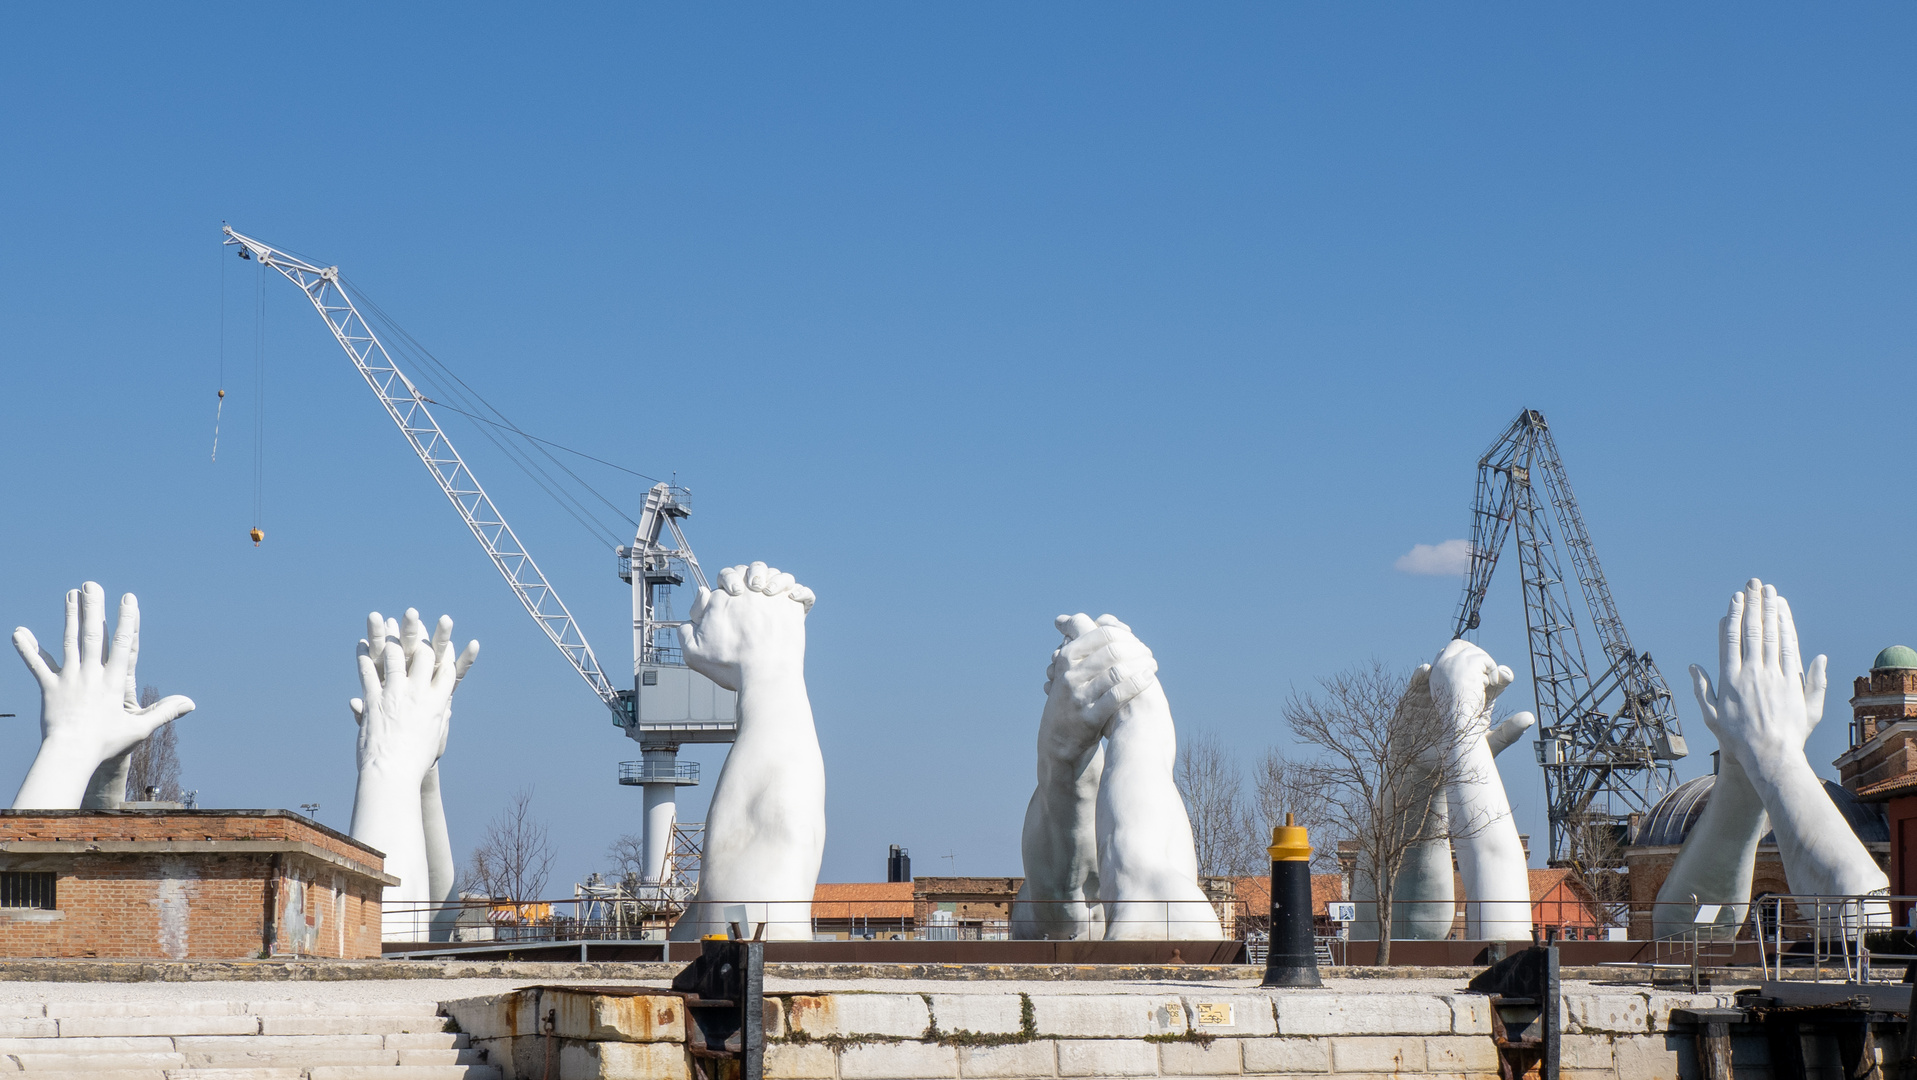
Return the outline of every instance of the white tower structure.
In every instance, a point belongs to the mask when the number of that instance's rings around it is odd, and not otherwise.
[[[650,489],[631,546],[618,548],[619,576],[632,586],[634,687],[627,734],[641,744],[642,761],[620,763],[620,783],[642,788],[644,821],[641,877],[645,886],[661,886],[676,815],[677,788],[699,783],[698,764],[677,762],[678,747],[685,743],[732,743],[737,732],[736,692],[725,690],[684,664],[671,599],[672,588],[683,584],[688,569],[702,587],[708,585],[679,523],[690,514],[690,491],[662,482]]]

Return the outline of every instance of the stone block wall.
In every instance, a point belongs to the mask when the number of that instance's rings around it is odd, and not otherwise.
[[[985,993],[828,992],[766,996],[766,1076],[771,1080],[1029,1080],[1083,1077],[1247,1077],[1299,1075],[1488,1078],[1498,1075],[1487,999],[1477,995],[1182,988],[1156,992],[1076,992],[1077,987]],[[660,1080],[688,1080],[683,1013],[675,996],[626,997],[620,1010],[583,1004],[591,989],[546,988],[446,1003],[445,1009],[507,1077],[543,1078],[549,1062],[559,1080],[642,1075]],[[1674,1080],[1694,1074],[1692,1039],[1670,1033],[1671,1009],[1728,1006],[1730,997],[1591,991],[1564,995],[1563,1080]],[[1741,1064],[1762,1056],[1746,1048]]]

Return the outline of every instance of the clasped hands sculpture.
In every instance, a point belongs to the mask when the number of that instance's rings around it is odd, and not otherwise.
[[[1716,933],[1734,935],[1748,914],[1758,843],[1767,830],[1774,830],[1789,889],[1796,894],[1857,896],[1887,891],[1890,882],[1829,797],[1804,754],[1806,740],[1822,718],[1827,687],[1827,658],[1820,654],[1805,667],[1790,605],[1775,587],[1753,578],[1732,598],[1718,631],[1719,671],[1716,683],[1696,664],[1689,668],[1700,710],[1720,745],[1719,771],[1705,808],[1690,832],[1658,894],[1653,926],[1656,937],[1693,930],[1696,905],[1719,904]],[[1869,922],[1889,922],[1888,905],[1873,905],[1862,914]]]
[[[1176,757],[1175,727],[1152,653],[1125,624],[1109,614],[1094,620],[1081,613],[1054,621],[1064,639],[1049,665],[1038,742],[1038,780],[1020,840],[1026,878],[1011,910],[1014,938],[1137,940],[1153,939],[1214,940],[1224,936],[1217,915],[1199,885],[1191,824],[1172,775]]]

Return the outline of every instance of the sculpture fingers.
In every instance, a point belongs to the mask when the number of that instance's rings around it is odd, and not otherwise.
[[[357,665],[362,685],[363,707],[369,707],[367,703],[376,702],[382,693],[382,689],[380,673],[372,655],[372,649],[367,641],[363,640],[358,643],[357,654]]]
[[[55,685],[59,668],[39,645],[34,635],[26,627],[19,627],[14,631],[12,639],[17,652],[40,685],[43,693]]]
[[[767,591],[768,583],[776,573],[763,562],[754,560],[749,566],[746,572],[746,588],[763,593]]]
[[[1762,657],[1765,667],[1777,671],[1781,666],[1781,622],[1778,593],[1773,585],[1767,585],[1763,587],[1762,630]]]
[[[794,575],[774,569],[763,591],[769,596],[779,596],[787,594],[798,586]]]
[[[428,638],[424,624],[416,608],[408,607],[404,613],[400,628],[399,637],[402,651],[410,667],[418,653],[420,644]]]
[[[1752,578],[1747,582],[1743,599],[1743,623],[1741,637],[1741,661],[1748,666],[1762,665],[1763,656],[1763,588],[1760,579]]]
[[[362,698],[355,697],[349,699],[348,705],[356,723],[363,726],[364,720],[364,702]]]
[[[1494,665],[1487,677],[1486,692],[1486,704],[1488,705],[1506,689],[1513,684],[1515,677],[1513,670],[1507,665]]]
[[[436,694],[443,693],[449,698],[456,687],[461,673],[458,669],[453,651],[450,644],[444,644],[439,646],[430,660],[423,656],[415,662],[415,669],[423,669],[424,678],[430,681],[430,685]],[[421,676],[417,673],[408,673],[416,679]]]
[[[132,661],[135,654],[140,617],[137,599],[131,592],[121,596],[117,620],[110,649],[105,658],[108,685],[125,684],[132,670]],[[128,684],[128,693],[137,702],[137,690]]]
[[[80,592],[80,657],[84,666],[91,667],[102,664],[104,659],[105,631],[105,602],[103,589],[96,582],[84,582]]]
[[[124,686],[124,705],[130,710],[138,707],[137,665],[140,645],[139,624],[136,605],[131,633],[128,636],[125,649]],[[116,645],[115,654],[122,652]],[[127,594],[126,599],[132,599],[132,594]],[[122,624],[126,620],[123,613]]]
[[[80,638],[79,590],[68,590],[65,599],[65,619],[63,631],[63,651],[61,663],[63,672],[76,666],[80,659],[79,636]]]
[[[455,688],[464,678],[479,654],[480,644],[477,639],[470,640],[455,662]],[[447,623],[450,631],[450,622]]]
[[[1823,717],[1826,691],[1828,686],[1827,671],[1827,656],[1820,654],[1813,659],[1804,681],[1804,698],[1806,707],[1808,724],[1807,733],[1814,730]]]
[[[1524,733],[1537,723],[1536,715],[1528,711],[1521,711],[1513,714],[1488,732],[1487,741],[1494,757],[1521,739]]]
[[[142,740],[159,727],[193,711],[196,707],[195,703],[188,697],[181,695],[170,695],[151,705],[130,714],[144,726],[144,731],[139,735]]]
[[[816,599],[816,595],[810,588],[795,584],[789,594],[792,600],[799,603],[808,614]]]
[[[1096,625],[1102,627],[1113,627],[1128,633],[1132,632],[1131,628],[1111,614],[1103,614],[1096,621]]]
[[[1100,712],[1107,707],[1117,710],[1155,683],[1158,666],[1154,658],[1147,658],[1145,663],[1129,663],[1104,670],[1087,682],[1075,696],[1083,702],[1095,703]]]
[[[1741,668],[1740,644],[1742,592],[1733,595],[1728,614],[1719,621],[1718,645],[1720,677],[1728,679],[1734,677]]]
[[[1777,600],[1779,615],[1780,643],[1780,661],[1782,668],[1787,675],[1801,684],[1805,672],[1793,614],[1786,598],[1779,594]]]
[[[733,566],[723,568],[719,571],[718,578],[721,590],[732,596],[740,596],[745,590],[745,574],[748,567],[742,566]]]
[[[1719,734],[1718,712],[1716,706],[1717,702],[1709,676],[1698,665],[1692,664],[1689,669],[1695,695],[1707,726],[1715,734]]]
[[[360,643],[364,646],[382,645],[386,637],[387,620],[377,611],[368,613],[366,638]],[[376,671],[383,679],[383,648],[370,648],[370,652],[373,657]]]
[[[1093,630],[1096,625],[1092,619],[1083,613],[1068,615],[1060,615],[1055,620],[1055,626],[1061,633],[1065,641],[1070,642]]]

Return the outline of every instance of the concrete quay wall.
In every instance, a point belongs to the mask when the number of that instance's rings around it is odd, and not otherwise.
[[[1487,998],[1455,992],[1368,990],[1265,991],[1247,987],[1072,983],[954,992],[947,986],[897,992],[810,987],[766,994],[766,1076],[772,1080],[1023,1080],[1027,1078],[1293,1076],[1497,1077]],[[445,1002],[443,1008],[510,1079],[543,1077],[550,1060],[561,1080],[640,1075],[666,1080],[688,1079],[683,1011],[676,998],[663,995],[614,998],[593,995],[591,988],[546,987],[535,1006],[524,992]],[[1579,986],[1564,994],[1563,1080],[1675,1080],[1695,1074],[1691,1034],[1671,1032],[1672,1009],[1728,1007],[1730,995],[1631,992],[1628,988]],[[1740,1064],[1758,1064],[1761,1047],[1741,1047]]]

